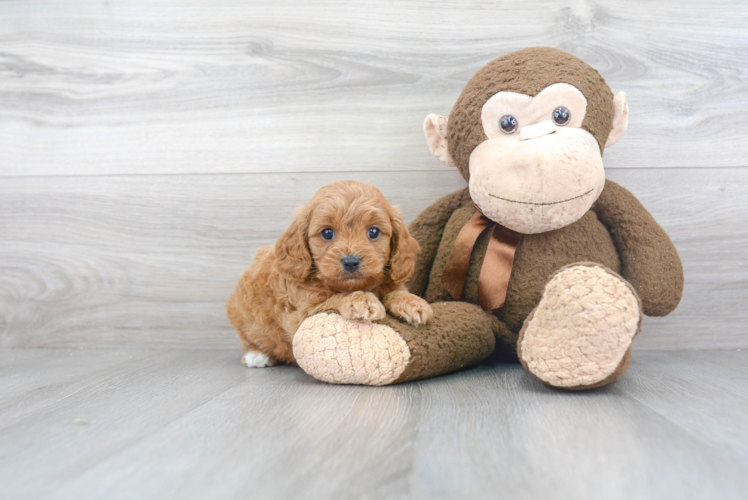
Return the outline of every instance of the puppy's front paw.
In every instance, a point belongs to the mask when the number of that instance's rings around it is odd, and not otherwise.
[[[374,321],[383,319],[386,315],[386,310],[384,306],[375,295],[369,292],[357,291],[348,295],[340,306],[339,311],[344,318],[357,320]]]
[[[433,316],[433,312],[431,306],[423,299],[413,294],[403,291],[395,291],[387,295],[384,300],[384,305],[391,314],[398,317],[415,326],[420,326],[426,324]]]
[[[263,353],[256,351],[248,351],[242,358],[242,364],[248,367],[253,368],[261,368],[263,367],[274,366],[277,362],[272,358],[268,356]]]

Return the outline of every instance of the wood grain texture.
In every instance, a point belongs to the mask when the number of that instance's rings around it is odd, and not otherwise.
[[[0,308],[0,346],[140,346],[222,348],[239,345],[225,317],[224,303],[258,247],[273,244],[291,220],[295,207],[309,199],[319,187],[340,178],[337,173],[224,175],[45,177],[6,178],[0,185]],[[609,176],[631,190],[670,234],[685,264],[686,286],[683,302],[671,316],[647,320],[634,346],[647,349],[748,347],[748,310],[748,261],[744,250],[748,244],[748,169],[620,169],[609,172]],[[465,186],[456,172],[408,172],[387,174],[372,172],[346,175],[378,185],[391,202],[400,205],[408,222],[436,198]]]
[[[632,110],[629,133],[605,155],[609,177],[631,188],[671,235],[685,262],[687,283],[683,304],[670,317],[646,321],[636,348],[649,349],[728,347],[748,345],[748,262],[746,258],[748,149],[748,4],[736,0],[709,5],[693,0],[656,2],[568,1],[442,3],[410,0],[390,4],[370,1],[187,1],[31,2],[8,0],[0,6],[0,346],[140,346],[222,348],[238,345],[224,316],[223,303],[258,246],[272,244],[288,224],[293,210],[325,183],[352,177],[377,185],[411,220],[435,199],[465,185],[456,173],[429,156],[420,125],[427,112],[447,114],[460,90],[476,69],[495,56],[529,45],[550,45],[572,52],[597,67],[615,90],[627,90]]]
[[[23,408],[0,402],[0,497],[57,499],[296,498],[496,498],[661,499],[744,498],[748,480],[745,366],[748,352],[652,352],[636,354],[628,375],[613,386],[583,393],[563,392],[545,387],[517,365],[487,365],[448,376],[392,387],[331,386],[313,380],[295,367],[245,369],[234,351],[130,351],[128,361],[109,350],[36,349],[27,366],[42,373],[50,359],[67,360],[70,378],[40,377],[16,398],[35,402]],[[25,356],[25,350],[0,349],[0,365]],[[103,368],[101,358],[115,361]]]
[[[747,166],[748,153],[748,4],[740,0],[706,3],[699,0],[637,1],[562,1],[498,2],[487,0],[452,3],[410,0],[393,3],[366,1],[188,1],[26,2],[25,0],[0,2],[0,176],[94,174],[173,173],[446,170],[428,153],[421,128],[427,113],[448,114],[460,90],[479,67],[495,57],[526,46],[547,45],[569,51],[595,66],[615,90],[628,91],[631,115],[628,135],[605,155],[608,168]]]
[[[631,373],[621,381],[621,389],[627,394],[669,419],[700,440],[713,446],[729,448],[734,456],[744,463],[748,463],[748,441],[744,432],[748,425],[748,367],[746,350],[738,350],[704,354],[695,351],[681,352],[670,352],[666,355],[660,356],[637,352],[637,358],[641,361]]]
[[[160,351],[151,350],[123,349],[110,350],[97,356],[80,349],[71,350],[39,349],[1,350],[0,355],[0,407],[4,420],[7,424],[9,412],[14,410],[32,411],[39,401],[47,401],[52,391],[56,391],[61,386],[88,380],[103,369],[111,369],[118,364],[131,362],[135,359],[141,360],[146,357],[159,355]]]
[[[748,485],[748,351],[702,350],[748,346],[748,58],[748,6],[745,2],[536,0],[518,2],[211,0],[4,1],[0,2],[0,498],[161,498],[579,498],[744,498]],[[249,370],[239,364],[239,345],[225,317],[224,302],[258,247],[272,244],[290,222],[293,210],[326,183],[350,177],[377,185],[410,221],[437,198],[465,186],[459,175],[430,156],[420,127],[426,113],[448,114],[460,90],[479,67],[499,55],[533,44],[568,50],[596,67],[614,89],[627,91],[632,114],[628,134],[604,156],[609,177],[633,191],[670,234],[685,264],[686,287],[682,304],[670,317],[645,320],[629,373],[618,383],[599,390],[572,394],[546,388],[517,365],[487,364],[449,376],[385,388],[324,385],[292,367]]]

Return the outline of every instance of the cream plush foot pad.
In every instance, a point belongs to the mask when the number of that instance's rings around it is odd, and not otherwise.
[[[324,382],[340,384],[386,385],[392,383],[402,374],[410,359],[410,351],[406,343],[395,330],[385,325],[363,321],[346,319],[337,314],[321,313],[308,318],[300,325],[293,339],[293,352],[299,366],[308,374]]]
[[[614,274],[599,266],[577,265],[559,271],[547,284],[542,298],[524,328],[520,342],[520,355],[523,363],[529,371],[544,382],[557,387],[581,387],[593,385],[606,379],[617,369],[639,328],[641,317],[640,301],[627,283]]]

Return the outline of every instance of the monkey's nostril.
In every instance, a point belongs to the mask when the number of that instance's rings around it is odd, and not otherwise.
[[[356,256],[346,255],[341,260],[342,265],[347,272],[354,272],[358,270],[361,261],[360,257]]]

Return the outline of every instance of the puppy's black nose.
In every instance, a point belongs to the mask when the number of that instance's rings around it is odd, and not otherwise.
[[[340,260],[343,266],[346,271],[351,273],[357,271],[360,265],[361,260],[359,256],[346,255]]]

